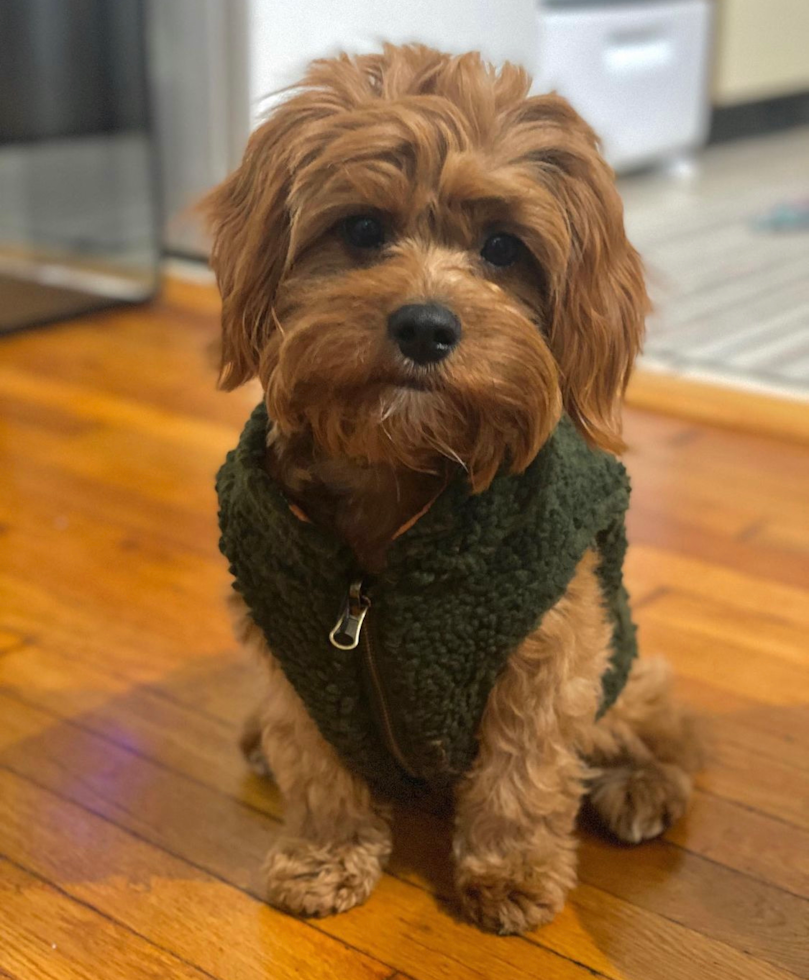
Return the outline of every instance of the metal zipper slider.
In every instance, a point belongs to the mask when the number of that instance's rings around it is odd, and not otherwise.
[[[372,602],[362,591],[363,579],[356,579],[350,586],[344,609],[338,621],[330,633],[329,638],[332,645],[341,650],[354,650],[359,646],[361,632],[364,620]]]

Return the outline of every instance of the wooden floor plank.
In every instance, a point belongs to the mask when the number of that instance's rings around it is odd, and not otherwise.
[[[710,683],[680,675],[676,678],[675,689],[683,699],[690,703],[692,714],[701,712],[702,724],[712,748],[716,741],[745,748],[755,755],[761,755],[802,770],[809,770],[809,762],[805,748],[809,741],[809,705],[799,704],[790,705],[761,703],[729,692]]]
[[[748,574],[766,577],[772,581],[793,587],[804,587],[809,578],[809,555],[803,552],[760,542],[743,541],[742,536],[732,537],[697,525],[689,519],[668,512],[665,504],[645,498],[636,492],[627,522],[630,544],[650,546],[681,556],[688,555],[708,565],[724,567]],[[654,499],[657,495],[650,491],[650,498]],[[666,513],[665,520],[660,519]]]
[[[667,615],[665,609],[659,614],[652,603],[638,610],[637,619],[645,648],[672,661],[678,673],[744,697],[757,697],[767,705],[806,705],[809,680],[806,669],[775,657],[770,657],[763,644],[752,650],[748,645],[738,646],[727,641],[720,642],[691,625]],[[762,671],[765,671],[766,683],[762,683]]]
[[[698,784],[714,795],[738,802],[762,814],[767,814],[793,826],[809,830],[809,789],[806,785],[805,771],[756,753],[748,747],[719,739],[712,746],[717,764],[698,777]]]
[[[650,546],[635,544],[627,555],[626,571],[628,583],[631,590],[640,585],[647,588],[652,585],[683,591],[693,589],[695,582],[699,582],[704,591],[739,609],[769,617],[776,613],[788,621],[809,627],[809,584],[801,587],[787,585],[760,575],[746,573],[734,568],[693,559],[688,556]]]
[[[154,690],[151,685],[141,688],[129,688],[115,696],[102,674],[96,670],[89,675],[96,685],[92,699],[81,696],[74,703],[62,683],[71,673],[82,676],[83,666],[75,663],[72,668],[59,656],[47,656],[41,651],[32,662],[26,658],[27,651],[9,655],[9,663],[4,665],[3,676],[11,677],[12,687],[26,701],[42,705],[58,715],[74,719],[83,729],[129,749],[167,769],[202,783],[226,795],[242,799],[259,810],[269,806],[263,786],[256,780],[245,780],[247,770],[238,748],[238,730],[236,726],[207,716]],[[37,680],[37,665],[47,664],[50,687],[42,693]],[[75,704],[88,704],[91,700],[94,704],[92,710],[76,709]],[[168,681],[164,687],[172,689]]]
[[[21,980],[96,980],[102,968],[104,980],[156,980],[161,977],[183,980],[204,980],[212,975],[191,966],[175,956],[64,894],[43,880],[0,858],[0,976],[17,977]]]
[[[805,676],[807,651],[805,627],[784,616],[776,606],[767,613],[740,608],[738,604],[696,593],[693,586],[687,591],[672,589],[659,596],[643,610],[644,616],[680,624],[683,628],[713,640],[719,648],[731,647],[750,651],[751,655],[769,658],[778,657],[798,669],[800,675]],[[767,638],[766,651],[762,651],[759,630],[765,631]]]
[[[665,916],[685,927],[800,977],[809,976],[809,958],[806,940],[806,924],[809,919],[809,901],[750,878],[666,843],[642,847],[624,855],[623,866],[615,861],[610,845],[591,837],[583,841],[581,865],[581,880],[632,904]]]
[[[578,956],[614,980],[647,980],[658,976],[667,980],[694,980],[699,977],[714,980],[788,980],[792,974],[773,966],[640,907],[587,885],[580,885],[559,920],[548,927],[543,934],[543,940],[563,954]],[[621,937],[632,935],[634,942],[626,943]]]
[[[721,796],[697,790],[693,804],[684,820],[666,832],[665,839],[692,853],[800,896],[809,895],[809,831],[777,820],[764,813],[749,809]]]

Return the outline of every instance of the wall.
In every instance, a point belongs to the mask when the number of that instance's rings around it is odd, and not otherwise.
[[[809,89],[809,0],[717,0],[716,61],[714,79],[714,102],[718,105],[729,105],[791,94]]]

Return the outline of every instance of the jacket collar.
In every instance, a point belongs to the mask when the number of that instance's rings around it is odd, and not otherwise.
[[[475,527],[477,543],[484,547],[492,547],[507,534],[514,524],[523,520],[527,510],[535,510],[544,500],[543,487],[552,482],[556,458],[554,444],[561,430],[573,430],[572,423],[564,416],[554,433],[524,473],[515,476],[502,469],[487,490],[479,494],[472,494],[462,472],[458,474],[426,508],[399,529],[388,551],[388,567],[407,561],[411,550],[420,551],[425,545],[458,546],[454,539],[467,528]],[[254,410],[243,431],[238,446],[229,454],[242,516],[265,537],[268,548],[290,549],[300,555],[345,564],[348,548],[329,529],[313,524],[300,509],[289,501],[276,481],[267,473],[265,465],[266,440],[270,422],[263,402]]]

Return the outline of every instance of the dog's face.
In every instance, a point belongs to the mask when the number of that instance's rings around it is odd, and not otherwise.
[[[567,104],[556,96],[527,98],[528,78],[511,65],[496,74],[475,55],[452,58],[420,47],[388,48],[380,55],[314,63],[300,88],[252,135],[241,167],[207,200],[214,233],[213,262],[223,299],[222,385],[230,389],[258,374],[265,389],[270,416],[285,435],[308,433],[325,455],[431,471],[446,457],[464,465],[475,490],[486,488],[502,462],[520,472],[533,459],[565,408],[590,441],[610,450],[620,449],[620,399],[642,336],[647,302],[639,260],[624,234],[621,203],[591,131]]]

